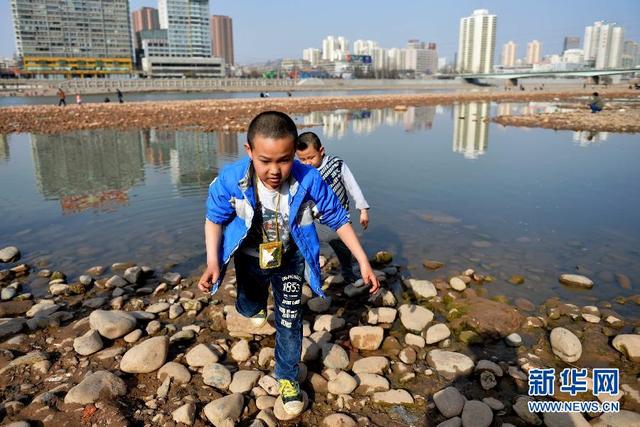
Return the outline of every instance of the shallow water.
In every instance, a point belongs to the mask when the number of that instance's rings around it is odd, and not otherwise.
[[[503,128],[485,120],[498,109],[546,108],[539,105],[494,106],[483,102],[453,106],[409,108],[406,112],[388,110],[316,112],[295,119],[320,135],[329,152],[347,160],[372,207],[370,229],[363,232],[356,226],[370,255],[383,248],[394,253],[394,261],[407,267],[405,275],[431,279],[452,274],[470,267],[497,279],[484,287],[490,295],[522,296],[538,303],[554,295],[582,305],[640,293],[640,168],[640,142],[636,135],[598,134],[538,129]],[[0,138],[0,245],[16,245],[23,251],[23,261],[64,271],[73,277],[92,265],[131,260],[158,268],[169,267],[188,275],[204,263],[202,225],[207,187],[222,166],[243,155],[244,134],[153,131],[87,131],[55,136],[14,134]],[[565,272],[581,272],[597,282],[591,291],[577,291],[558,284],[558,275]],[[436,272],[426,271],[421,264],[427,258],[444,262],[447,266]],[[613,305],[620,313],[637,317],[637,304]],[[513,273],[525,276],[525,284],[514,286],[506,281]],[[614,275],[623,274],[631,280],[632,289],[623,289]]]

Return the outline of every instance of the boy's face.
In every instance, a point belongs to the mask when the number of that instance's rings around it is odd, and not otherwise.
[[[319,168],[322,162],[324,155],[324,147],[322,147],[318,150],[312,145],[309,144],[305,150],[297,150],[296,153],[300,161],[305,164],[311,166],[315,168]]]
[[[289,178],[293,164],[295,153],[295,142],[292,137],[288,137],[276,139],[265,137],[259,134],[253,138],[253,148],[245,144],[246,151],[252,161],[255,172],[264,185],[272,189],[276,189]]]

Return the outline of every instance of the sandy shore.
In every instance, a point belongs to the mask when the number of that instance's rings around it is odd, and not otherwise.
[[[555,101],[581,100],[590,95],[591,89],[579,90],[519,92],[488,91],[404,95],[370,95],[362,96],[250,99],[148,102],[72,105],[62,108],[52,105],[24,106],[0,108],[0,133],[27,132],[50,134],[93,129],[146,129],[151,128],[180,129],[244,131],[252,117],[261,111],[274,109],[294,114],[341,109],[354,109],[403,108],[409,106],[416,106],[489,101],[502,102]],[[601,91],[604,101],[616,98],[638,98],[638,91],[619,88],[609,88]]]

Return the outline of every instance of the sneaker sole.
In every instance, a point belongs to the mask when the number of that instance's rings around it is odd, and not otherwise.
[[[297,415],[301,414],[304,408],[304,403],[302,402],[289,402],[285,404],[284,403],[283,407],[286,413],[293,416],[293,415]]]
[[[259,319],[255,319],[251,318],[250,321],[252,325],[256,328],[260,328],[261,327],[268,322],[266,318]]]

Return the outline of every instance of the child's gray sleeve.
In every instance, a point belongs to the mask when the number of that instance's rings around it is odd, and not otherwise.
[[[342,164],[342,176],[344,184],[348,192],[354,200],[357,210],[368,209],[370,207],[365,198],[355,178],[348,167],[344,161]]]

